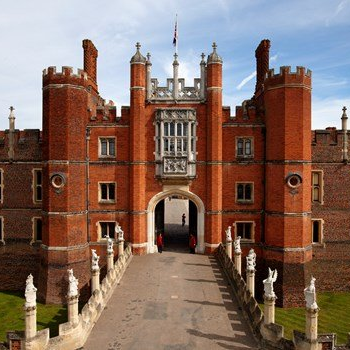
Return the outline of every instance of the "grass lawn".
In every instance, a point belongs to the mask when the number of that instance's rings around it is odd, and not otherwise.
[[[24,312],[23,307],[25,301],[23,292],[0,292],[0,341],[6,341],[6,331],[11,330],[25,330]],[[37,324],[38,330],[50,327],[50,336],[58,336],[58,325],[61,323],[67,322],[67,310],[65,306],[57,305],[48,305],[37,303]]]
[[[319,334],[324,333],[337,333],[337,344],[345,344],[347,340],[347,333],[350,332],[350,293],[342,293],[324,292],[322,293],[317,293],[317,302],[320,309],[319,313],[318,332]],[[305,308],[292,308],[288,309],[276,308],[276,323],[284,326],[285,333],[285,337],[291,339],[293,329],[299,330],[305,332]]]

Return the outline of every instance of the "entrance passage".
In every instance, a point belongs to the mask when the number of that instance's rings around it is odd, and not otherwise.
[[[259,349],[258,345],[235,297],[219,266],[214,257],[200,254],[194,255],[165,251],[161,254],[150,254],[143,256],[134,256],[122,279],[122,283],[117,286],[104,310],[89,336],[84,348],[86,350],[109,350],[114,349],[127,350],[177,350],[234,349],[238,350]]]
[[[197,207],[192,201],[187,198],[177,195],[173,195],[162,200],[158,203],[155,209],[155,239],[158,233],[163,233],[164,250],[171,251],[180,251],[182,252],[189,251],[189,235],[192,234],[197,238]]]

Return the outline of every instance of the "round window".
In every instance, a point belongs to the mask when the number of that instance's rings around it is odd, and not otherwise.
[[[287,185],[292,188],[296,188],[300,186],[302,181],[302,179],[300,175],[296,174],[291,174],[293,175],[288,176],[287,181]]]
[[[51,182],[52,186],[56,188],[60,188],[64,186],[65,182],[63,175],[59,174],[54,174],[51,178]]]

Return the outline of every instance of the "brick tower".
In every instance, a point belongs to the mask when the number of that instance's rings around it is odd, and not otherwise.
[[[264,82],[264,99],[266,130],[266,157],[265,170],[266,174],[265,195],[265,245],[264,256],[266,265],[278,269],[279,277],[278,276],[279,285],[275,288],[282,297],[278,300],[281,305],[286,306],[298,304],[300,296],[305,284],[306,267],[312,258],[311,233],[311,72],[299,66],[295,73],[291,73],[290,67],[281,67],[279,74],[274,74],[274,70],[269,71]]]
[[[141,253],[145,252],[144,244],[147,240],[146,235],[146,205],[145,201],[146,169],[146,150],[145,127],[145,111],[146,89],[146,59],[140,52],[140,45],[138,42],[136,45],[137,50],[135,54],[131,59],[130,63],[131,67],[130,88],[130,227],[131,241],[134,242],[133,247],[134,252]]]
[[[207,63],[207,128],[206,132],[207,140],[207,197],[206,230],[207,234],[206,241],[211,243],[214,247],[221,241],[222,223],[222,135],[222,60],[216,51],[216,45],[214,42],[213,47],[213,52],[209,55]],[[209,253],[214,250],[210,247],[205,250]]]
[[[62,72],[56,72],[56,67],[49,67],[43,74],[43,184],[44,188],[43,209],[43,236],[41,250],[41,267],[39,283],[39,297],[47,302],[59,303],[63,301],[66,293],[67,287],[66,277],[68,268],[74,268],[74,273],[79,279],[79,287],[87,289],[87,285],[90,278],[89,257],[87,202],[87,178],[86,127],[88,120],[88,108],[90,99],[97,94],[96,75],[96,66],[97,50],[89,40],[83,40],[85,71],[79,70],[76,75],[71,67],[62,67]]]

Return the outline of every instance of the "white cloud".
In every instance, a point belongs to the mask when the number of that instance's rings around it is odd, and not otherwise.
[[[130,58],[135,52],[135,42],[140,41],[142,45],[141,51],[145,56],[148,50],[152,55],[152,76],[159,78],[163,85],[166,78],[172,77],[173,35],[175,13],[179,18],[179,76],[186,79],[186,85],[191,86],[195,77],[199,77],[200,52],[210,53],[213,40],[218,42],[218,51],[224,60],[224,88],[238,104],[252,95],[247,92],[252,75],[240,81],[241,77],[253,71],[255,66],[254,53],[255,45],[263,38],[270,38],[276,54],[272,55],[270,61],[278,61],[285,65],[307,64],[314,72],[322,70],[323,81],[313,80],[313,96],[321,101],[320,94],[340,97],[348,94],[350,78],[350,47],[348,38],[350,11],[349,0],[294,0],[292,4],[284,1],[274,0],[267,2],[263,0],[206,0],[189,2],[184,0],[170,1],[166,6],[157,0],[112,1],[104,0],[97,2],[78,0],[61,0],[60,5],[51,10],[47,10],[47,0],[16,0],[15,2],[3,1],[0,14],[0,42],[4,49],[0,59],[0,129],[7,128],[8,107],[13,104],[16,109],[16,127],[21,128],[40,128],[42,99],[41,80],[41,71],[49,65],[82,67],[82,56],[81,39],[90,38],[99,50],[98,65],[98,81],[101,97],[115,101],[118,107],[129,103]],[[337,13],[329,28],[325,28],[324,23],[329,16]],[[263,10],[265,16],[257,16]],[[81,14],[80,8],[84,8],[84,15]],[[12,24],[16,17],[16,26]],[[101,14],[97,21],[96,14]]]
[[[339,99],[340,98],[314,99],[312,103],[312,129],[324,129],[327,127],[337,127],[339,130],[341,127],[341,118],[343,105],[344,106],[350,107],[350,94],[349,96]]]
[[[239,90],[251,80],[256,76],[256,71],[255,71],[250,74],[250,75],[243,79],[240,83],[236,88],[238,89],[236,90]]]

